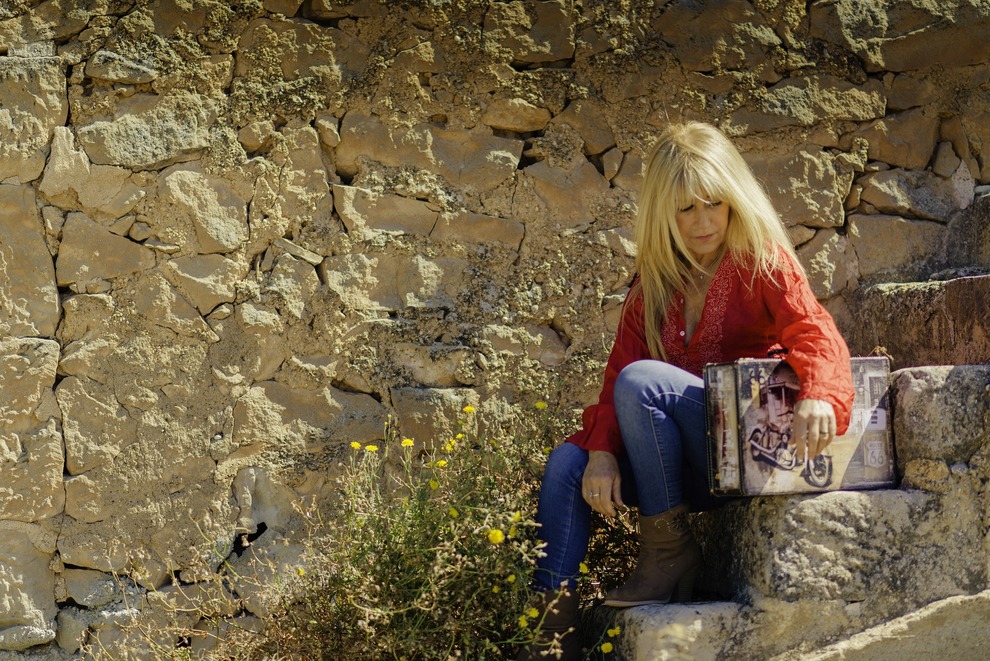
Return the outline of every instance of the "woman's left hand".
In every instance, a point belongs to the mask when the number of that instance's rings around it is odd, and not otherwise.
[[[807,458],[811,459],[818,456],[832,441],[836,434],[836,420],[833,406],[827,401],[815,399],[802,399],[797,402],[794,408],[794,418],[793,427],[794,439],[797,444],[797,456],[801,461],[805,456],[805,451],[807,448]]]

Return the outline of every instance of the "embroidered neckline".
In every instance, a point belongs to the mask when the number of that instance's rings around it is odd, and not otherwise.
[[[730,252],[722,259],[713,276],[710,288],[705,298],[700,319],[693,335],[686,347],[682,339],[681,332],[685,330],[683,314],[684,297],[679,293],[666,312],[661,337],[669,362],[690,372],[699,373],[707,362],[721,362],[725,318],[732,286],[731,269],[736,268]]]

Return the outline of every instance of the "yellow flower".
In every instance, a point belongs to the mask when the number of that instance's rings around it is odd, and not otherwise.
[[[461,440],[466,436],[462,433],[458,433],[455,437],[456,440]]]
[[[301,567],[297,567],[296,570],[297,575],[301,576],[305,575],[306,572],[305,572],[304,568]]]
[[[581,574],[585,574],[589,573],[589,569],[586,563],[580,561],[579,566],[579,571]]]
[[[455,449],[456,445],[455,441],[452,439],[445,444],[445,449],[447,452],[451,452]]]
[[[508,537],[513,538],[515,537],[517,533],[517,529],[515,525],[511,525],[508,531]]]
[[[495,595],[496,594],[500,593],[501,590],[499,586],[498,585],[494,585],[496,586],[493,586],[492,591]]]
[[[436,467],[441,468],[445,467],[447,465],[447,461],[442,459],[440,460],[439,460],[435,463]]]
[[[519,617],[518,621],[520,628],[524,628],[528,627],[528,621],[527,616],[523,615]]]
[[[489,541],[493,544],[497,545],[503,543],[505,539],[505,534],[499,529],[495,528],[488,531],[487,536]]]
[[[439,484],[436,480],[432,479],[429,482],[429,486],[431,490],[435,490],[439,488]]]
[[[378,451],[378,446],[373,444],[370,444],[363,447],[365,451],[373,453]]]
[[[610,629],[607,630],[607,634],[609,637],[613,637],[618,636],[621,632],[621,627],[617,627]]]
[[[532,607],[526,611],[525,610],[525,614],[530,618],[536,619],[539,615],[539,611],[534,607]]]
[[[511,522],[513,523],[517,523],[521,521],[522,517],[522,513],[519,511],[515,511],[512,516],[511,518]]]
[[[408,438],[404,438],[401,442],[402,447],[411,447],[414,445],[414,441],[412,439]]]
[[[467,414],[472,414],[477,410],[471,405],[467,405],[463,407],[462,411]]]
[[[606,654],[610,653],[613,651],[613,647],[612,643],[608,642],[606,642],[601,645],[601,651]]]
[[[459,513],[457,509],[453,507],[451,507],[448,511],[449,515],[453,518],[459,517]]]
[[[511,574],[506,578],[506,582],[510,583],[514,583],[516,581],[517,577],[515,574]]]
[[[545,410],[548,406],[548,404],[544,401],[537,401],[535,404],[535,408],[539,410]]]
[[[354,449],[361,449],[362,445],[358,442],[355,441],[350,443],[350,446]]]

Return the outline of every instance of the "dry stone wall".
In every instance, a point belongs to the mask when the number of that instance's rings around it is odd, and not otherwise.
[[[114,572],[147,587],[198,580],[197,550],[230,547],[237,535],[266,531],[256,546],[290,564],[293,547],[272,542],[292,533],[293,501],[327,494],[341,447],[380,437],[388,415],[397,416],[403,434],[422,439],[466,403],[497,409],[498,402],[547,399],[566,411],[592,401],[633,263],[632,222],[645,152],[664,124],[687,118],[716,122],[736,139],[780,209],[817,292],[856,342],[864,285],[925,278],[934,270],[990,267],[990,233],[970,230],[986,212],[990,167],[990,8],[984,2],[731,0],[713,2],[568,0],[349,2],[322,0],[27,0],[0,5],[0,417],[0,650],[42,649],[71,655],[87,637],[109,648],[124,644]]]

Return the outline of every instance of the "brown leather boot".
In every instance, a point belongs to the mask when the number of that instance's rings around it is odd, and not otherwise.
[[[641,547],[637,567],[626,582],[621,586],[608,592],[604,601],[605,605],[615,607],[626,607],[670,602],[673,596],[679,601],[690,600],[695,579],[701,564],[700,549],[687,525],[688,505],[681,505],[656,516],[641,517],[639,522]]]
[[[565,589],[544,592],[537,606],[542,622],[536,640],[521,649],[515,661],[549,661],[554,658],[560,661],[579,661],[583,658],[579,635],[577,631],[579,607],[579,596],[576,590]],[[558,650],[552,650],[551,644],[555,639],[559,640]]]

